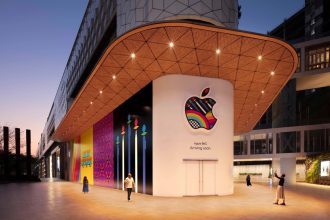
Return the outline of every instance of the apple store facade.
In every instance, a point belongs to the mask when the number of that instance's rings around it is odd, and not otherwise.
[[[81,181],[85,175],[91,184],[124,190],[123,180],[130,172],[136,181],[135,192],[159,196],[224,195],[233,194],[233,137],[252,128],[275,98],[295,70],[297,61],[297,56],[293,48],[283,41],[262,35],[188,22],[177,22],[167,21],[140,26],[122,35],[109,45],[54,133],[53,138],[59,142],[67,143],[65,162],[69,181]]]

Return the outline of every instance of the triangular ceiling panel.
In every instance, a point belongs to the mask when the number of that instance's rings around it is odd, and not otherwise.
[[[195,45],[193,40],[193,36],[191,30],[188,31],[181,37],[175,42],[174,41],[175,45],[185,47],[195,48]]]
[[[61,141],[76,137],[83,131],[110,112],[153,80],[167,74],[180,74],[219,78],[231,82],[234,86],[234,118],[235,122],[234,129],[236,134],[253,128],[257,121],[268,107],[293,73],[297,64],[297,56],[295,50],[283,41],[267,36],[198,24],[167,21],[168,22],[151,24],[138,27],[122,35],[111,43],[99,60],[100,60],[92,72],[71,106],[62,122],[55,131],[54,138]],[[256,59],[259,52],[263,59]],[[131,52],[135,53],[136,57],[131,57]],[[173,41],[173,48],[168,44]],[[274,75],[269,74],[274,68]],[[220,49],[220,53],[216,53],[216,49]],[[93,99],[93,105],[89,104]]]
[[[195,29],[193,30],[192,30],[194,42],[196,47],[200,47],[202,45],[211,38],[217,34],[215,33],[210,31],[200,30]],[[216,43],[216,37],[215,37],[214,42]],[[215,44],[213,44],[215,45],[217,44]]]

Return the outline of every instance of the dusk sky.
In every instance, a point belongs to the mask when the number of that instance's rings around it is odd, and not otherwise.
[[[36,153],[37,145],[62,75],[88,1],[82,0],[0,0],[0,86],[1,90],[0,125],[7,125],[13,128],[18,126],[22,129],[31,129],[32,135],[32,154]],[[240,20],[239,29],[254,32],[265,33],[280,24],[284,19],[289,17],[304,6],[304,0],[240,0],[239,3],[242,7],[242,16]]]

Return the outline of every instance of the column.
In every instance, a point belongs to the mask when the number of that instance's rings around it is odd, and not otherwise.
[[[281,173],[278,174],[284,174],[286,175],[285,179],[285,183],[289,185],[291,184],[295,184],[296,182],[296,159],[295,157],[293,158],[281,158],[280,161],[280,165]]]
[[[273,150],[272,148],[273,152],[272,150],[273,158],[275,156],[277,148],[277,132],[273,132],[272,134],[273,140],[272,138]]]
[[[26,164],[27,176],[31,176],[31,131],[27,129],[26,132]]]
[[[9,170],[9,128],[5,126],[3,128],[3,132],[4,148],[4,174],[7,178],[8,177],[10,173]]]
[[[21,176],[20,163],[20,130],[19,128],[15,128],[15,139],[16,155],[16,177],[17,177]]]

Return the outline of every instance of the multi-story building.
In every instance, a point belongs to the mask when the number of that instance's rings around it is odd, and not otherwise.
[[[87,7],[44,129],[39,146],[39,156],[43,162],[43,174],[47,177],[58,177],[72,181],[82,181],[82,176],[87,176],[91,184],[124,189],[123,178],[131,172],[136,182],[136,191],[156,195],[170,196],[193,195],[225,195],[233,192],[233,135],[251,130],[291,76],[296,68],[298,58],[294,49],[284,41],[268,36],[237,30],[239,11],[237,0],[156,0],[114,0],[112,1],[90,1]]]
[[[329,111],[330,105],[330,2],[325,0],[306,0],[304,7],[271,31],[269,35],[281,38],[291,43],[296,49],[299,60],[295,74],[257,124],[253,131],[236,137],[234,149],[236,165],[234,174],[236,180],[242,180],[246,173],[254,173],[257,179],[261,181],[268,181],[269,174],[276,170],[280,170],[288,175],[288,182],[304,181],[306,170],[304,162],[307,156],[319,153],[330,152],[330,115]]]

